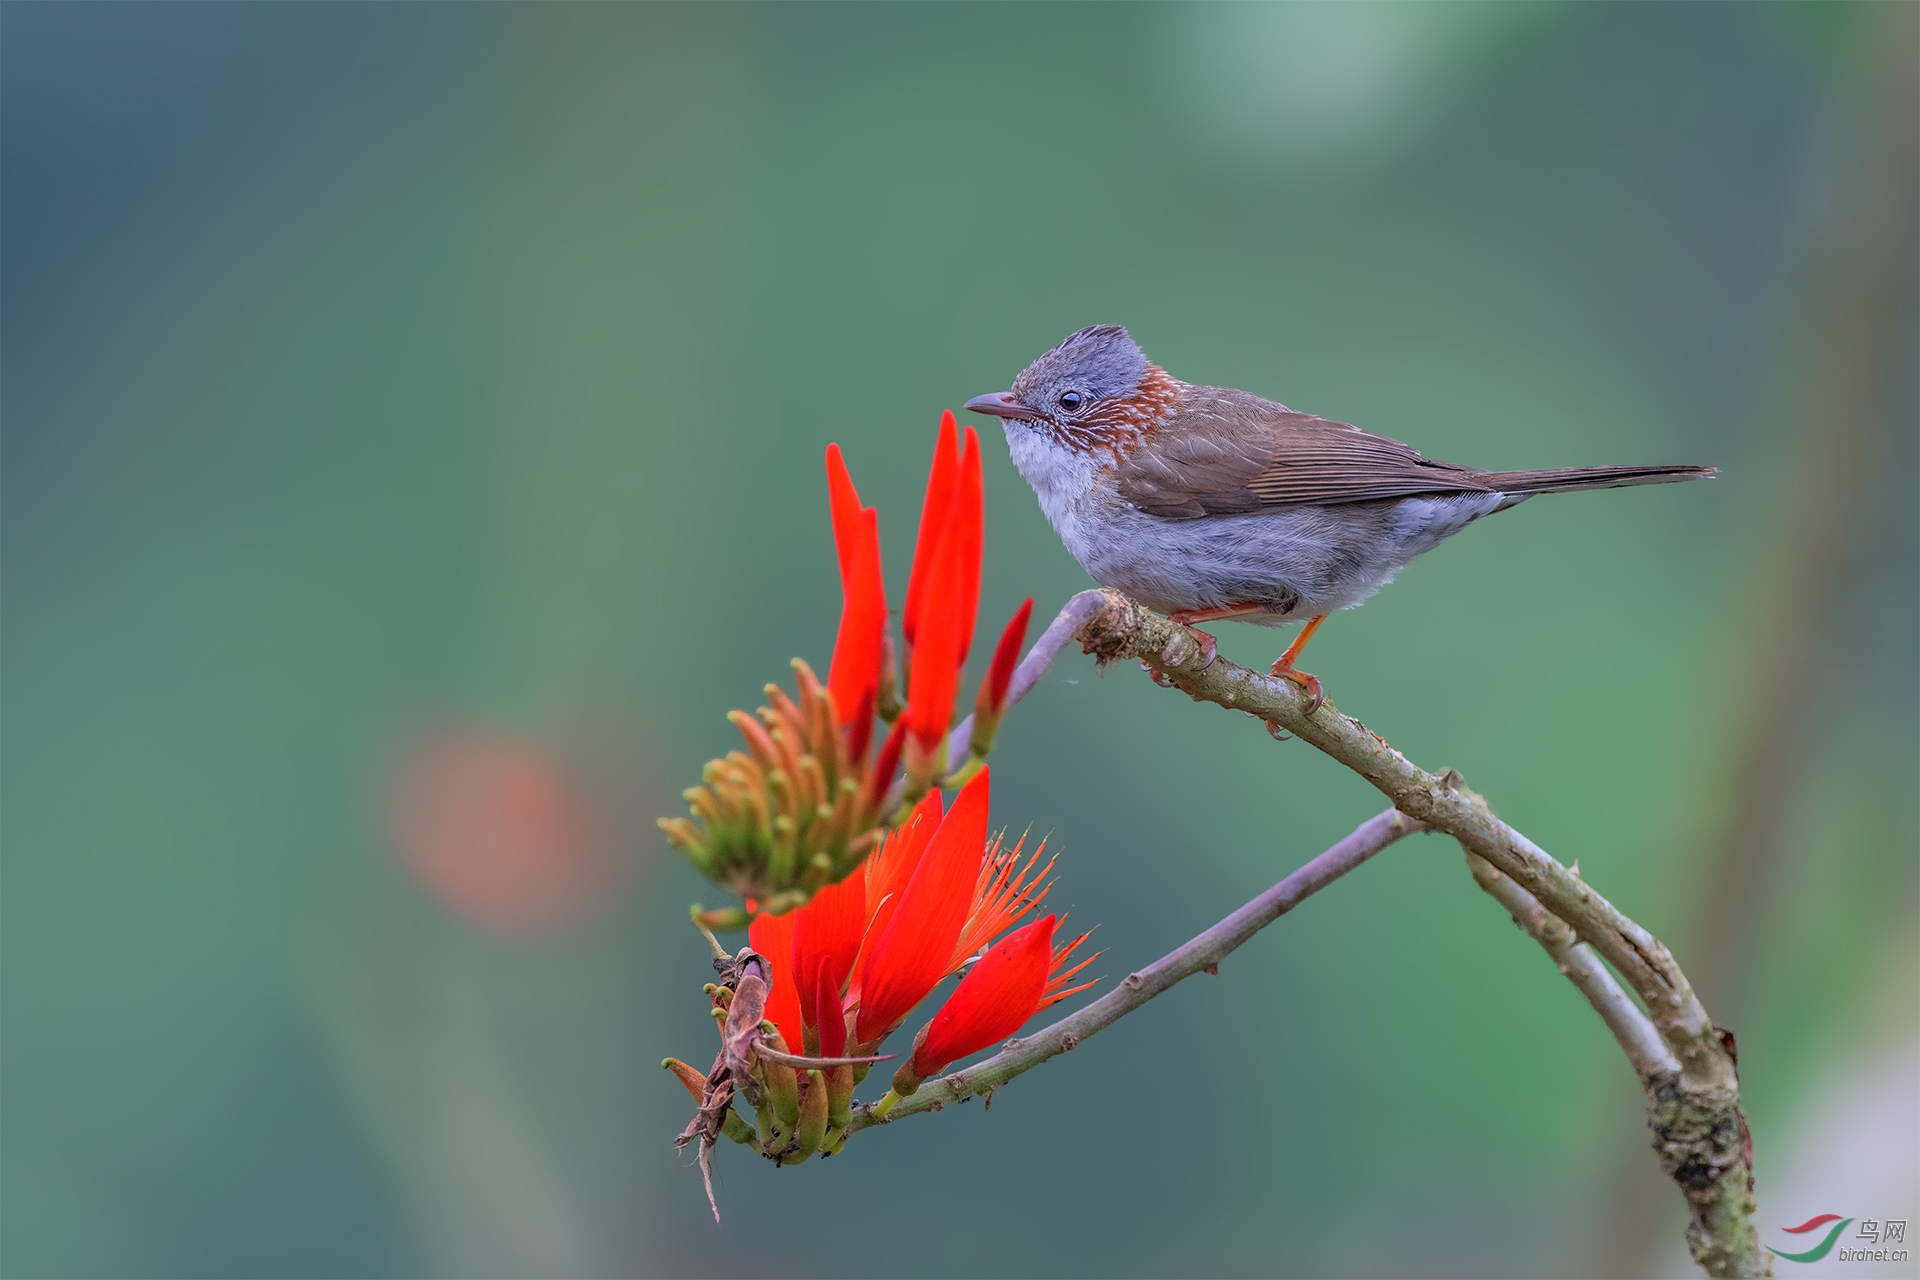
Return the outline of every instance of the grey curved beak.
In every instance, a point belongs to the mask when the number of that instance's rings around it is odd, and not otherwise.
[[[976,397],[968,401],[963,408],[967,411],[1015,420],[1030,420],[1040,416],[1037,412],[1020,402],[1009,391]]]

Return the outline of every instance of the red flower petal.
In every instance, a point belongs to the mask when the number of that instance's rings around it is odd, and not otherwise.
[[[952,1062],[1013,1035],[1037,1010],[1047,982],[1052,959],[1052,938],[1058,918],[1050,914],[1006,936],[986,952],[943,1005],[916,1042],[911,1068],[914,1074],[924,1077],[936,1074]]]
[[[968,916],[985,846],[991,777],[985,768],[958,795],[919,860],[890,919],[862,963],[861,1005],[855,1039],[861,1044],[871,1044],[898,1025],[947,973],[947,962]]]
[[[823,1057],[840,1057],[846,1052],[846,1022],[839,988],[826,968],[817,971],[815,1005],[818,1019],[819,1055]]]
[[[944,539],[924,587],[918,640],[913,649],[908,705],[904,714],[920,750],[929,754],[937,749],[949,726],[962,663],[965,637],[962,628],[968,608],[960,597],[966,573],[964,543],[956,537]]]
[[[869,777],[868,786],[871,800],[877,806],[890,788],[894,774],[900,764],[906,734],[910,727],[907,717],[903,712],[896,720],[892,729],[884,740],[877,754]]]
[[[974,428],[969,425],[966,429],[949,536],[957,542],[960,556],[957,582],[953,586],[960,607],[956,623],[959,639],[957,666],[964,663],[969,652],[977,618],[983,546],[984,499],[980,444]]]
[[[930,576],[948,519],[959,468],[955,420],[949,410],[943,413],[923,504],[907,594],[902,614],[902,629],[908,644],[915,645],[925,588],[925,580]]]
[[[843,582],[845,599],[827,683],[842,725],[852,722],[864,703],[870,710],[879,682],[887,615],[877,529],[877,512],[872,507],[860,513],[848,572]]]
[[[840,882],[820,889],[808,904],[792,913],[795,918],[792,948],[800,995],[800,1011],[804,1024],[821,1028],[829,1017],[839,1018],[840,996],[858,953],[866,922],[864,874],[857,871]],[[816,1004],[816,996],[831,1003],[831,1009]]]
[[[1020,655],[1029,623],[1033,602],[1030,596],[1015,613],[1005,629],[997,645],[987,677],[983,682],[979,701],[994,713],[1004,712],[1008,692]]]
[[[889,833],[881,847],[865,860],[865,908],[868,916],[849,994],[850,999],[859,999],[862,974],[867,970],[867,956],[886,930],[921,857],[941,823],[942,796],[938,788],[927,793],[902,825]]]
[[[781,916],[759,915],[749,926],[749,945],[769,962],[772,974],[770,992],[766,1004],[765,1017],[774,1021],[792,1052],[798,1052],[803,1042],[799,988],[793,960],[792,942],[795,928],[795,912],[789,912]]]
[[[830,504],[840,573],[844,590],[847,582],[855,544],[860,528],[861,504],[837,443],[827,446],[826,465],[829,480]]]
[[[852,714],[846,721],[847,734],[846,747],[847,758],[856,774],[865,764],[871,743],[875,719],[875,709],[877,701],[877,689],[870,687],[862,692],[860,699]]]

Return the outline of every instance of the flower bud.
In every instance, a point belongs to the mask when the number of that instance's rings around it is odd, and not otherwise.
[[[799,1163],[814,1153],[820,1146],[829,1123],[829,1109],[828,1086],[820,1070],[808,1070],[807,1075],[807,1086],[801,1102],[801,1109],[796,1137],[797,1148],[783,1158],[785,1163]]]
[[[658,821],[668,838],[703,875],[775,915],[803,904],[820,888],[850,875],[885,833],[880,813],[887,785],[870,781],[870,731],[858,733],[841,723],[832,696],[803,661],[795,659],[797,698],[769,684],[768,701],[753,717],[737,710],[728,717],[742,735],[746,749],[709,762],[703,771],[703,784],[686,792],[691,816]],[[711,928],[740,928],[752,913],[723,908],[702,916]]]
[[[787,1148],[798,1128],[801,1112],[797,1073],[793,1067],[760,1056],[756,1072],[765,1087],[766,1107],[771,1123],[764,1126],[767,1130],[762,1149],[768,1156],[778,1156]],[[764,1023],[761,1037],[776,1051],[788,1052],[786,1043],[772,1023]]]
[[[988,672],[982,680],[976,700],[970,752],[976,757],[984,757],[990,750],[1001,718],[1005,710],[1012,680],[1031,615],[1032,601],[1030,596],[1011,619],[998,643]]]
[[[663,1068],[670,1070],[693,1097],[696,1104],[704,1103],[706,1088],[706,1075],[690,1065],[676,1058],[668,1057],[662,1061]]]

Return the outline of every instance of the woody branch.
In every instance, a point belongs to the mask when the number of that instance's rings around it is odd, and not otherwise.
[[[1466,853],[1476,878],[1546,950],[1607,1023],[1639,1076],[1648,1096],[1649,1122],[1661,1167],[1683,1193],[1691,1214],[1686,1238],[1694,1258],[1711,1276],[1770,1275],[1770,1260],[1757,1239],[1750,1139],[1739,1106],[1738,1077],[1729,1039],[1713,1023],[1666,946],[1500,817],[1450,769],[1438,775],[1419,768],[1358,721],[1327,703],[1312,711],[1309,697],[1293,684],[1206,654],[1187,629],[1149,612],[1116,591],[1084,592],[1069,604],[1083,649],[1104,664],[1139,658],[1167,685],[1225,708],[1246,711],[1296,736],[1359,774],[1387,796],[1398,812],[1454,837]],[[1639,999],[1638,1006],[1594,959],[1597,954]]]
[[[1185,979],[1203,971],[1214,972],[1225,957],[1285,913],[1403,837],[1424,829],[1424,825],[1391,808],[1365,821],[1349,835],[1226,918],[1152,964],[1130,974],[1112,990],[1076,1012],[1036,1032],[1007,1043],[1002,1052],[967,1069],[927,1081],[917,1093],[883,1113],[871,1103],[854,1111],[849,1134],[993,1091],[1024,1072],[1069,1050]]]

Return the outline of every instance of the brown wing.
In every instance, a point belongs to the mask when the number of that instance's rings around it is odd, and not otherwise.
[[[1478,470],[1425,459],[1409,446],[1342,423],[1292,411],[1249,393],[1222,388],[1192,387],[1175,422],[1163,427],[1119,469],[1118,495],[1148,514],[1174,519],[1243,513],[1277,505],[1333,505],[1417,494],[1489,491]]]

